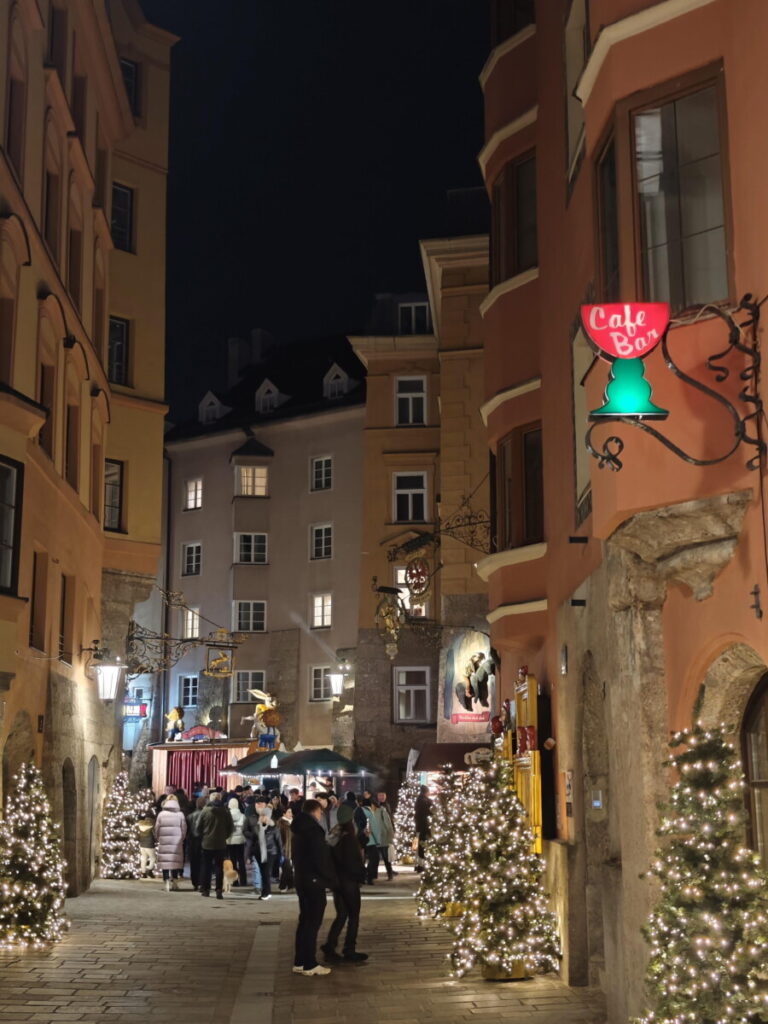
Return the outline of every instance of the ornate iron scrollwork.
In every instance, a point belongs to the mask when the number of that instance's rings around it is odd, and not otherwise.
[[[470,497],[464,497],[455,511],[440,523],[439,534],[448,536],[483,554],[489,554],[491,550],[491,518],[487,511],[473,509],[470,503]]]
[[[600,422],[623,423],[639,429],[652,436],[678,457],[692,465],[705,467],[720,463],[733,455],[742,443],[755,448],[754,454],[745,462],[749,471],[758,469],[766,451],[766,445],[760,436],[757,425],[764,408],[758,392],[759,374],[761,359],[757,335],[760,316],[760,303],[755,302],[751,293],[747,293],[733,313],[712,305],[705,305],[699,308],[694,319],[706,313],[715,314],[728,326],[728,345],[724,350],[707,358],[706,365],[718,384],[728,380],[731,371],[723,362],[732,352],[738,352],[747,357],[747,365],[739,372],[739,378],[744,384],[738,395],[739,401],[753,408],[749,414],[743,416],[729,399],[682,370],[673,359],[669,345],[669,328],[663,335],[661,347],[667,367],[686,384],[703,393],[721,405],[729,415],[733,424],[733,438],[727,450],[719,456],[708,459],[699,459],[683,450],[648,422],[642,419],[624,416],[606,417]],[[623,465],[620,455],[624,447],[623,441],[616,434],[608,437],[600,450],[593,445],[592,435],[599,422],[590,424],[584,442],[591,455],[597,459],[599,467],[619,471]],[[735,319],[740,312],[747,312],[747,318],[740,323]],[[670,326],[684,322],[679,320],[671,322]],[[749,341],[744,340],[748,331]]]

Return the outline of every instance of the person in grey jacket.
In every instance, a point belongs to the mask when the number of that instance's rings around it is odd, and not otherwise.
[[[205,897],[210,897],[211,874],[215,871],[216,899],[223,899],[223,862],[225,858],[228,838],[234,830],[234,824],[229,809],[221,805],[221,792],[210,794],[209,801],[198,819],[198,832],[201,838],[203,865],[201,880],[201,894]]]
[[[247,879],[245,859],[245,842],[244,829],[247,818],[241,809],[240,800],[236,797],[231,797],[228,802],[228,806],[234,825],[232,834],[227,838],[227,854],[233,865],[234,869],[238,871],[239,881],[234,884],[243,887],[247,886]]]

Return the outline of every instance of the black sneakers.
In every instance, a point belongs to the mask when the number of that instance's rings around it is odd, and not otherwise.
[[[369,956],[365,953],[352,951],[343,953],[343,959],[352,962],[361,963],[368,960]]]
[[[342,962],[342,957],[334,950],[323,944],[320,948],[326,961],[332,963],[338,963]]]

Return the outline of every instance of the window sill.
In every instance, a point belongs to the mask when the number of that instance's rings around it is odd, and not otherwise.
[[[330,561],[333,560],[333,555],[327,556],[310,556],[309,561],[312,562]]]
[[[194,577],[201,576],[201,572],[184,573],[184,572],[180,574],[182,578],[190,578]]]
[[[259,495],[235,494],[234,497],[237,498],[241,498],[251,500],[264,500],[269,498],[271,496],[269,494]]]
[[[314,632],[328,631],[332,629],[332,625],[314,626],[314,625],[309,628]]]
[[[431,721],[397,720],[393,720],[392,724],[399,726],[412,726],[424,728],[433,728],[435,725],[435,720]]]
[[[250,562],[238,561],[231,564],[234,566],[255,566],[257,567],[268,566],[272,563],[266,562]]]
[[[104,526],[103,528],[105,533],[127,536],[129,532],[125,529],[121,528],[115,528]]]
[[[419,428],[423,428],[429,426],[424,421],[419,423],[396,423],[395,426],[398,429]]]
[[[202,506],[195,506],[197,507],[182,508],[182,512],[200,511],[202,508]]]
[[[323,698],[319,698],[309,697],[309,703],[318,704],[331,704],[333,700],[333,697]]]

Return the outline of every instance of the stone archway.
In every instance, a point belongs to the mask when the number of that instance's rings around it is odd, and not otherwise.
[[[35,742],[30,715],[25,711],[19,711],[16,716],[3,748],[2,763],[2,797],[3,803],[7,795],[13,775],[17,772],[22,763],[35,761]]]
[[[740,730],[747,704],[758,682],[768,670],[768,666],[760,655],[747,644],[735,643],[728,647],[711,663],[704,676],[700,698],[699,719],[708,726],[723,724],[735,734]]]
[[[76,895],[79,890],[78,886],[77,839],[77,787],[75,770],[71,758],[66,758],[62,765],[63,825],[63,853],[67,865],[65,875],[67,886],[67,895],[71,896]]]

